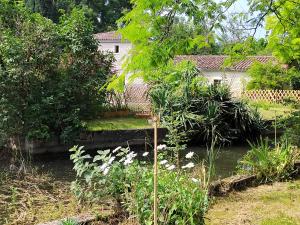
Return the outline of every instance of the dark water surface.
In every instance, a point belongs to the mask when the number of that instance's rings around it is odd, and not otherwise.
[[[216,152],[217,150],[217,157],[215,163],[216,174],[216,178],[222,178],[230,176],[235,174],[237,163],[247,152],[251,148],[247,145],[242,145],[244,146],[235,146],[225,147],[215,150]],[[202,147],[191,147],[186,150],[195,152],[196,157],[195,157],[197,161],[200,161],[204,159],[207,159],[207,149]]]
[[[50,173],[58,180],[70,181],[74,180],[75,176],[73,169],[73,164],[69,158],[69,154],[53,154],[40,156],[34,158],[32,164],[40,170],[40,171]],[[218,155],[215,163],[216,171],[216,178],[223,178],[235,174],[235,170],[237,163],[246,153],[250,149],[248,145],[244,145],[240,146],[236,146],[224,147],[218,150]],[[190,147],[181,155],[184,157],[186,153],[191,151],[195,152],[194,161],[199,162],[202,160],[207,158],[207,149],[204,147]],[[139,153],[137,154],[143,154],[144,149]],[[137,152],[139,150],[133,149]]]

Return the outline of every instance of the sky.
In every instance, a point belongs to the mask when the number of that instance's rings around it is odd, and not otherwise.
[[[232,6],[229,10],[228,12],[229,16],[231,14],[243,12],[244,13],[248,13],[249,9],[249,7],[247,1],[248,0],[237,0]],[[258,38],[265,37],[266,33],[265,29],[263,28],[259,28],[256,33],[255,37]]]

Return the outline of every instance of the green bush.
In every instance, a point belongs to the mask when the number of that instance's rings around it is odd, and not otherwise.
[[[85,16],[83,10],[74,9],[70,14],[62,16],[58,25],[38,14],[31,14],[17,1],[0,0],[0,141],[4,141],[11,137],[20,136],[30,139],[46,140],[53,136],[59,136],[62,142],[67,142],[74,139],[82,127],[81,120],[86,119],[94,114],[105,101],[105,93],[101,91],[108,78],[113,60],[111,56],[98,51],[98,44],[93,35],[93,25]]]
[[[187,175],[175,173],[176,172],[165,170],[161,170],[159,176],[158,182],[159,198],[159,224],[186,224],[197,225],[204,224],[204,217],[206,210],[208,207],[208,197],[206,191],[199,188],[199,184],[193,182]],[[152,224],[153,218],[153,174],[152,170],[148,169],[141,174],[139,178],[139,182],[135,183],[132,189],[128,194],[129,197],[126,206],[128,211],[137,215],[141,224]]]
[[[283,138],[288,140],[289,142],[293,144],[293,145],[300,146],[300,116],[299,105],[297,104],[296,108],[298,109],[294,111],[287,117],[282,118],[279,122],[280,128],[281,126],[284,130],[284,133]]]
[[[183,62],[170,68],[170,72],[165,78],[160,80],[153,84],[149,94],[152,101],[153,107],[157,114],[161,115],[163,125],[168,128],[169,132],[175,129],[180,133],[184,132],[187,136],[182,139],[189,139],[205,141],[211,141],[213,134],[213,129],[215,130],[214,135],[219,144],[231,142],[232,140],[240,138],[256,138],[264,128],[264,124],[258,112],[249,106],[246,102],[231,98],[230,89],[225,85],[209,85],[204,79],[194,65],[188,62]]]
[[[259,144],[255,145],[251,144],[251,148],[238,164],[239,173],[243,173],[257,175],[258,179],[263,182],[270,182],[279,181],[285,179],[290,178],[295,171],[294,166],[295,161],[300,158],[300,152],[298,148],[286,142],[279,144],[273,148],[271,148],[267,139],[265,141],[261,140]]]
[[[274,64],[273,62],[269,62],[265,64],[260,63],[256,61],[250,68],[247,72],[251,78],[250,82],[246,85],[248,89],[277,89],[281,90],[290,89],[298,90],[300,88],[299,81],[300,72],[294,68],[287,69],[283,68],[280,64]]]
[[[70,151],[72,152],[71,159],[73,160],[77,178],[72,184],[72,189],[76,195],[80,200],[91,201],[98,201],[104,198],[115,198],[119,203],[130,215],[134,215],[139,221],[140,225],[153,223],[153,168],[142,161],[134,160],[137,155],[128,148],[123,148],[119,147],[112,151],[109,150],[101,151],[93,158],[86,154],[82,147],[73,147]],[[159,224],[186,224],[197,225],[204,224],[204,215],[208,205],[208,195],[207,186],[203,187],[204,181],[198,178],[190,178],[188,173],[183,170],[175,169],[176,166],[164,159],[164,152],[162,151],[159,156],[160,160],[159,169],[158,187],[159,215]],[[192,162],[183,167],[186,171],[192,168],[194,165]],[[146,158],[147,152],[140,156]],[[160,146],[160,151],[164,148]]]

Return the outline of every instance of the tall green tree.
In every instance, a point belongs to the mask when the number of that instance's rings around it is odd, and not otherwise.
[[[55,1],[49,0],[24,0],[25,2],[26,7],[32,11],[33,12],[37,12],[48,18],[52,19],[53,21],[58,22],[59,15],[57,7]]]
[[[296,70],[300,70],[300,8],[300,0],[264,0],[260,1],[256,0],[248,0],[250,8],[249,10],[252,14],[252,18],[248,19],[246,25],[245,30],[252,31],[252,36],[254,36],[259,28],[264,26],[268,32],[267,42],[268,41],[267,47],[272,53],[280,62],[288,64],[291,67],[295,67]],[[245,54],[247,48],[247,44],[240,47],[244,50],[240,51]]]
[[[81,120],[93,114],[99,105],[105,101],[105,96],[101,89],[110,74],[112,58],[98,51],[98,43],[93,37],[93,27],[91,21],[86,18],[83,10],[75,9],[68,15],[62,17],[58,25],[38,14],[31,14],[19,3],[12,1],[0,0],[0,140],[5,141],[8,137],[19,136],[34,139],[44,140],[57,135],[61,141],[71,141],[82,127]]]
[[[87,16],[93,21],[94,25],[94,32],[99,32],[104,31],[113,30],[117,29],[116,21],[122,16],[123,16],[126,11],[130,10],[131,6],[130,0],[59,0],[55,1],[51,0],[24,0],[27,8],[33,12],[37,12],[57,23],[61,14],[60,10],[64,10],[66,13],[70,13],[75,7],[84,9]]]
[[[147,1],[141,0],[133,0],[133,9],[119,20],[120,32],[124,39],[128,40],[133,44],[133,48],[129,56],[124,64],[124,73],[113,82],[111,83],[110,87],[115,87],[122,88],[124,83],[125,74],[132,74],[131,79],[138,77],[142,77],[145,81],[158,80],[164,73],[164,69],[174,58],[177,55],[190,52],[196,47],[200,49],[208,45],[207,40],[209,33],[224,17],[223,10],[231,5],[231,1],[226,1],[218,4],[212,0],[188,0],[184,1],[174,0],[164,0],[166,1],[152,0]],[[197,28],[197,32],[188,32],[189,26]],[[181,26],[181,29],[177,29],[180,24],[185,24],[188,26]]]

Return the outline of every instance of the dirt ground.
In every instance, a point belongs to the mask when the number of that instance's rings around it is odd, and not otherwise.
[[[80,205],[70,190],[70,182],[65,182],[57,181],[47,174],[30,174],[18,176],[5,172],[0,172],[0,225],[30,225],[78,215],[87,213],[102,216],[109,216],[112,212],[111,208],[107,205]]]
[[[245,190],[241,192],[232,193],[227,197],[220,197],[215,199],[211,208],[206,216],[206,225],[240,225],[244,224],[249,225],[300,225],[300,178],[295,181],[275,183],[272,185],[263,185]]]

